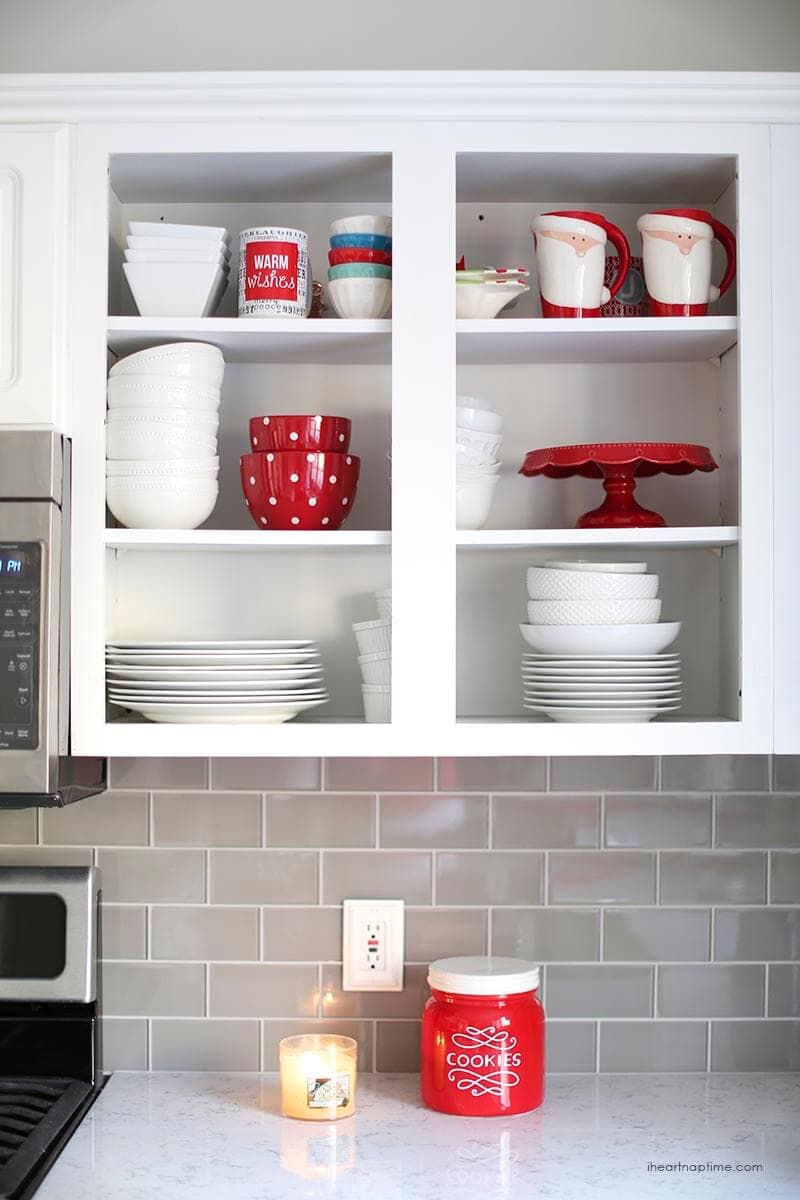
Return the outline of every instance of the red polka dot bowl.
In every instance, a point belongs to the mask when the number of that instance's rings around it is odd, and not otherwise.
[[[286,415],[265,415],[252,417],[249,422],[250,447],[252,451],[338,451],[346,453],[349,449],[351,433],[351,422],[347,417],[335,416],[292,414]]]
[[[334,530],[340,528],[348,516],[355,501],[360,468],[360,458],[342,452],[322,451],[269,451],[243,455],[240,460],[242,486],[246,505],[256,525],[262,529],[285,530]]]

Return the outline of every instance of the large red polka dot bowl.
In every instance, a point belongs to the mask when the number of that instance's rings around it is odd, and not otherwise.
[[[296,414],[298,415],[268,415],[252,417],[249,422],[250,445],[253,451],[348,451],[351,437],[351,421],[346,417]]]
[[[243,455],[240,460],[242,486],[246,505],[256,525],[262,529],[285,530],[334,530],[340,528],[348,516],[355,501],[360,468],[360,458],[340,452],[290,451],[269,451]]]

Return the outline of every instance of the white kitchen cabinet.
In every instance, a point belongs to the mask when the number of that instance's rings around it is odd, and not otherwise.
[[[75,752],[125,755],[765,753],[773,746],[772,371],[780,378],[770,326],[770,124],[796,111],[800,89],[795,77],[758,77],[748,92],[711,77],[606,77],[588,82],[532,76],[444,76],[376,76],[338,91],[328,76],[205,79],[202,93],[181,80],[131,81],[111,94],[100,79],[75,97],[63,83],[51,111],[75,119],[75,207],[69,338],[75,472],[72,721]],[[329,220],[359,211],[392,212],[394,244],[392,319],[370,322],[237,320],[233,288],[213,319],[181,320],[138,318],[120,273],[121,248],[130,218],[178,220],[240,228],[281,222],[309,230],[315,277],[323,279]],[[646,209],[686,204],[713,210],[738,233],[737,283],[706,319],[542,320],[534,292],[495,321],[455,321],[452,266],[458,253],[474,264],[534,263],[529,220],[554,206],[599,210],[623,227],[637,253],[636,217]],[[519,677],[526,566],[554,557],[646,558],[661,578],[664,617],[683,621],[684,709],[673,718],[644,725],[553,725],[522,713]],[[123,530],[108,522],[104,504],[104,423],[107,357],[183,337],[220,345],[228,361],[221,414],[221,492],[217,510],[201,530]],[[293,634],[320,640],[332,698],[320,717],[276,727],[158,725],[124,718],[104,703],[103,648],[106,636],[269,637]],[[295,409],[349,414],[364,471],[357,504],[347,525],[335,534],[260,533],[247,517],[238,484],[238,456],[247,449],[247,416]],[[638,494],[670,523],[657,530],[577,531],[576,516],[597,501],[599,483],[525,479],[516,473],[528,448],[560,442],[633,439],[691,441],[710,446],[721,467],[714,474],[641,481]],[[455,530],[453,435],[457,392],[490,396],[505,419],[504,470],[487,528],[473,532]],[[372,616],[370,592],[392,582],[394,651],[391,724],[364,725],[351,622]]]
[[[67,421],[66,386],[65,295],[69,240],[67,171],[69,132],[63,127],[30,125],[0,126],[0,425],[11,425],[63,427]]]

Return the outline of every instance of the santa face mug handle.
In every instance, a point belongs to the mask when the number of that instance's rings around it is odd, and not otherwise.
[[[531,226],[535,244],[537,271],[543,317],[599,317],[601,306],[614,297],[623,285],[630,264],[630,249],[626,237],[620,229],[598,213],[578,211],[561,211],[541,214],[535,218]],[[608,287],[604,286],[606,242],[611,241],[617,252],[616,273]]]
[[[652,316],[686,316],[707,315],[709,301],[715,301],[730,287],[736,272],[736,240],[731,230],[706,211],[692,209],[672,209],[644,213],[636,223],[642,237],[644,276],[649,299],[649,311]],[[722,243],[726,256],[725,272],[718,288],[711,283],[712,244],[715,239]]]

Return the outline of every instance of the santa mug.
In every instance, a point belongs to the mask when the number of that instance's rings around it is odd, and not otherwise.
[[[534,219],[531,228],[534,237],[537,271],[543,317],[600,317],[601,306],[614,297],[623,285],[630,261],[630,248],[623,232],[597,212],[563,211],[542,214]],[[605,286],[606,245],[609,240],[617,250],[616,272],[609,287]]]
[[[241,231],[240,242],[238,313],[240,317],[307,317],[311,307],[312,292],[308,253],[308,235],[303,231],[278,227],[256,227]]]
[[[644,272],[651,316],[684,316],[707,315],[709,301],[715,301],[728,289],[734,278],[736,267],[736,241],[732,231],[706,211],[690,209],[668,209],[643,214],[636,223],[642,237]],[[711,283],[712,245],[715,238],[723,245],[727,260],[724,275],[718,287]]]

